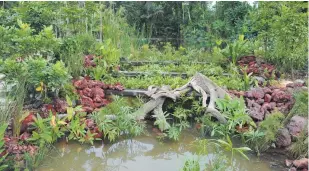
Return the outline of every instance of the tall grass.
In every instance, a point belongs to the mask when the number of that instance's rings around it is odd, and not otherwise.
[[[105,7],[103,11],[102,19],[103,29],[103,40],[106,40],[111,39],[111,41],[113,45],[121,50],[121,56],[129,56],[131,52],[132,51],[137,50],[143,43],[143,39],[141,38],[145,35],[143,34],[137,34],[137,31],[127,23],[125,16],[125,9],[121,7],[121,8],[116,11],[116,13],[110,6],[109,8]]]
[[[24,76],[19,76],[19,77],[16,82],[14,87],[8,92],[7,99],[5,103],[3,113],[4,111],[3,119],[6,119],[3,121],[8,122],[12,117],[13,129],[13,135],[15,136],[19,136],[20,132],[21,123],[20,121],[22,117],[23,114],[22,111],[26,94],[26,82],[27,78]]]

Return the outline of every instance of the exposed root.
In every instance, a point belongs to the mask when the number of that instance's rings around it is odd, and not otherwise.
[[[184,93],[194,90],[202,95],[202,106],[206,108],[206,113],[209,113],[216,118],[219,122],[223,123],[227,122],[225,118],[215,107],[215,102],[217,98],[224,98],[225,95],[229,96],[227,92],[218,86],[205,76],[200,73],[196,73],[188,83],[178,89],[172,90],[168,86],[164,86],[161,88],[150,86],[146,95],[152,98],[150,101],[145,104],[134,113],[136,115],[138,120],[144,119],[147,114],[155,109],[163,112],[162,107],[165,100],[167,98],[173,99],[175,101]],[[209,94],[210,100],[208,106],[206,102]]]

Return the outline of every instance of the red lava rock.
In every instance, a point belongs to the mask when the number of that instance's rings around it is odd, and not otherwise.
[[[45,115],[49,115],[49,114],[51,111],[54,116],[56,113],[56,111],[53,105],[51,104],[43,104],[43,108],[42,106],[41,110]]]
[[[95,124],[93,120],[91,119],[86,119],[85,122],[87,127],[90,128],[94,127]]]
[[[253,90],[252,91],[252,96],[257,99],[262,99],[264,97],[264,93],[262,89],[263,88],[257,88]]]
[[[274,109],[276,107],[276,103],[275,102],[271,102],[268,104],[270,104],[272,109]]]
[[[95,80],[91,80],[90,77],[85,77],[81,80],[74,81],[74,85],[77,89],[77,91],[81,98],[81,101],[80,99],[82,105],[83,111],[90,112],[91,112],[103,106],[104,106],[111,102],[107,100],[105,96],[104,89],[110,89],[122,91],[125,88],[119,83],[117,83],[113,85],[108,85],[103,83],[103,82]]]
[[[266,93],[264,99],[265,103],[270,103],[271,99],[271,95],[267,94]]]
[[[90,113],[94,111],[94,108],[92,107],[87,106],[83,106],[82,108],[84,112]]]
[[[103,102],[98,102],[100,103],[95,102],[94,104],[95,108],[99,108],[105,105],[104,104]]]
[[[248,91],[246,92],[245,93],[245,97],[250,98],[254,97],[253,96],[252,91]]]
[[[22,121],[20,129],[20,133],[22,133],[26,132],[28,127],[34,122],[34,117],[35,117],[33,113],[31,111],[27,117],[24,117],[26,118]]]
[[[271,107],[270,103],[264,103],[261,108],[265,113],[267,110],[272,110],[272,105]]]
[[[94,104],[92,99],[90,97],[82,96],[81,100],[81,104],[84,106],[86,106],[94,108]]]
[[[308,158],[303,158],[299,160],[294,160],[293,163],[294,166],[299,169],[308,168],[308,162],[309,162]]]
[[[60,113],[65,113],[68,106],[68,105],[65,100],[62,100],[58,98],[54,100],[54,102],[55,110]]]
[[[93,62],[94,56],[92,55],[86,55],[84,58],[84,67],[95,67],[96,65],[94,61]]]
[[[83,89],[82,94],[83,92],[83,95],[88,97],[92,97],[92,90],[91,89],[87,87],[88,88]]]
[[[95,96],[93,99],[94,102],[99,103],[103,101],[103,100],[104,99],[99,96]]]
[[[97,126],[95,127],[94,128],[94,129],[90,130],[91,133],[95,133],[97,134],[93,137],[95,138],[102,138],[103,136],[103,132],[99,130]]]
[[[266,63],[261,63],[261,61],[257,61],[256,57],[254,56],[243,56],[245,57],[241,57],[239,61],[238,59],[238,64],[243,67],[247,67],[246,73],[251,73],[251,72],[255,75],[260,76],[271,77],[272,73],[274,72],[275,68],[274,66]],[[266,73],[265,71],[266,69]]]
[[[27,132],[25,132],[21,134],[19,138],[23,141],[25,141],[32,136],[31,135],[31,134]]]
[[[105,95],[103,89],[99,87],[96,87],[91,89],[92,91],[92,97],[96,97],[97,96],[101,98],[104,98]]]
[[[125,89],[124,88],[120,83],[117,83],[113,85],[109,85],[109,89],[117,90],[121,91]]]
[[[102,101],[104,105],[105,106],[110,103],[112,102],[106,99],[102,99],[104,100]]]
[[[252,107],[254,108],[250,108],[249,113],[249,114],[252,118],[256,120],[261,121],[263,120],[265,115],[264,111],[262,111],[261,112],[260,107]]]
[[[254,100],[246,99],[247,103],[247,107],[249,107],[250,108],[251,106],[252,108],[255,102]]]
[[[285,92],[280,90],[281,91],[274,91],[271,96],[272,96],[274,102],[281,103],[279,102],[284,102],[288,101],[292,99],[292,96],[289,94]]]
[[[256,102],[257,103],[261,105],[264,103],[264,99],[257,99]]]
[[[262,89],[265,94],[271,94],[272,92],[272,90],[270,88],[266,87],[265,87]]]

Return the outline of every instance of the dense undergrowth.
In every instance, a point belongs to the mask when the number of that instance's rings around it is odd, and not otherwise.
[[[0,35],[3,39],[0,43],[0,72],[6,75],[1,81],[0,102],[0,170],[21,169],[34,170],[52,145],[60,138],[65,137],[68,142],[74,140],[83,143],[92,143],[96,141],[112,142],[121,136],[134,136],[142,134],[146,123],[135,120],[134,112],[144,103],[143,98],[133,99],[106,95],[106,90],[146,89],[151,85],[159,86],[168,85],[173,89],[180,87],[188,82],[191,76],[199,72],[210,78],[214,82],[225,89],[236,91],[240,97],[219,99],[216,103],[217,107],[228,120],[227,124],[221,124],[208,115],[204,115],[206,109],[201,106],[201,100],[194,95],[183,95],[178,101],[165,104],[163,113],[154,111],[152,116],[148,118],[157,130],[159,139],[179,140],[182,130],[194,126],[204,135],[209,135],[218,139],[214,140],[203,139],[198,141],[200,151],[199,155],[207,155],[206,146],[210,146],[223,153],[218,149],[223,148],[230,152],[232,157],[228,158],[224,155],[213,160],[206,168],[212,170],[230,170],[234,168],[233,157],[236,152],[247,158],[244,152],[251,149],[259,154],[268,149],[276,142],[279,130],[285,127],[294,116],[306,117],[308,110],[308,91],[293,91],[294,98],[281,97],[287,90],[278,89],[279,95],[269,94],[254,100],[263,100],[258,107],[267,110],[265,117],[257,122],[248,109],[248,97],[244,92],[249,93],[257,88],[270,86],[275,80],[282,79],[284,74],[278,75],[278,70],[301,69],[304,65],[302,52],[304,43],[296,49],[287,39],[301,43],[303,23],[308,22],[301,20],[295,24],[301,25],[301,29],[297,28],[297,35],[280,36],[277,22],[295,16],[295,9],[301,8],[298,4],[282,3],[282,9],[275,9],[283,14],[274,25],[268,18],[265,25],[270,26],[270,31],[262,28],[256,39],[246,39],[243,33],[235,34],[231,40],[226,40],[226,36],[209,39],[210,44],[200,49],[185,46],[174,47],[168,42],[158,47],[143,41],[145,30],[132,28],[127,22],[125,8],[114,8],[113,4],[97,2],[26,2],[6,3],[0,8]],[[295,142],[288,148],[294,158],[307,157],[308,146],[302,144],[308,143],[307,132],[302,130],[297,136],[293,136]],[[288,102],[295,103],[286,113],[263,104],[267,95],[278,98],[275,105],[284,105]],[[139,66],[132,66],[121,61],[121,57],[126,57],[130,61],[171,61],[179,63],[166,65],[150,64]],[[147,72],[146,76],[128,77],[122,75],[114,76],[121,70]],[[200,170],[198,160],[190,159],[184,163],[184,170]],[[235,148],[229,137],[239,137],[247,147]],[[177,72],[187,74],[187,78],[167,76],[162,76],[160,72]],[[284,68],[275,69],[275,66],[264,62],[262,57],[275,63],[285,61]],[[255,9],[260,12],[271,11],[266,3],[262,3],[262,8]],[[292,58],[285,56],[292,53],[296,62],[291,66],[286,65]],[[286,42],[287,49],[281,49],[280,41]],[[273,39],[267,38],[274,35],[278,36]],[[259,12],[259,17],[266,19]],[[187,36],[190,30],[185,29]],[[260,95],[254,92],[253,97]],[[301,18],[305,14],[300,13]],[[199,47],[202,43],[196,43]],[[205,64],[193,62],[205,62]],[[294,54],[298,54],[297,59]]]

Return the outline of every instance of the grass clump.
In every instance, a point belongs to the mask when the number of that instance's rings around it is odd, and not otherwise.
[[[114,141],[121,135],[132,135],[136,136],[142,134],[145,126],[144,123],[136,121],[134,116],[132,114],[135,110],[141,103],[137,101],[133,102],[117,96],[114,96],[113,101],[113,102],[108,105],[104,108],[103,108],[99,111],[92,114],[92,118],[97,124],[100,130],[100,131],[104,132],[104,136],[110,141]]]

